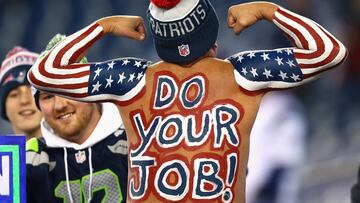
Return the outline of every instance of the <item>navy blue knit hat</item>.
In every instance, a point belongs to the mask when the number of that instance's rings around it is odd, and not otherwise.
[[[194,61],[208,52],[215,43],[217,39],[219,24],[217,16],[215,11],[209,0],[151,0],[147,14],[149,21],[156,49],[159,57],[165,61],[178,64],[186,64]]]
[[[29,84],[27,77],[27,72],[35,62],[38,57],[37,53],[30,52],[27,50],[19,46],[16,46],[11,50],[7,53],[6,57],[2,63],[0,71],[0,114],[3,119],[8,120],[6,115],[5,102],[6,98],[10,91],[18,87],[18,86],[25,85]]]

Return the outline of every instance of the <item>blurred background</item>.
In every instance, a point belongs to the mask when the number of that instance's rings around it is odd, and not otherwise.
[[[286,144],[297,148],[301,147],[302,152],[294,170],[297,183],[295,201],[305,203],[345,203],[350,202],[350,187],[355,182],[360,159],[360,110],[359,106],[360,70],[360,0],[317,0],[283,1],[279,0],[274,2],[290,10],[313,19],[332,33],[346,45],[350,54],[345,63],[340,67],[328,73],[321,79],[286,93],[291,94],[292,100],[296,100],[296,105],[283,105],[275,102],[271,107],[276,108],[300,109],[302,126],[301,131],[302,135]],[[148,1],[142,0],[64,0],[60,1],[50,0],[0,0],[0,31],[1,35],[0,52],[1,60],[5,57],[7,51],[17,44],[39,53],[55,33],[60,33],[68,35],[84,27],[99,18],[110,15],[120,14],[145,16]],[[220,20],[219,45],[219,57],[224,58],[241,51],[255,49],[268,49],[291,46],[285,37],[269,22],[260,22],[243,32],[240,36],[235,36],[226,26],[227,9],[231,5],[250,1],[232,0],[211,0],[217,11]],[[118,57],[131,56],[148,59],[154,61],[158,60],[150,38],[141,43],[123,39],[107,36],[95,44],[87,55],[90,61],[102,61]],[[13,132],[6,121],[0,121],[0,134],[9,134]],[[263,138],[264,147],[273,145],[272,133]],[[286,117],[271,119],[280,126],[287,118]],[[260,194],[268,186],[263,186],[256,192]],[[266,115],[268,111],[264,108],[260,113]],[[285,182],[282,187],[290,187],[290,183]],[[291,151],[291,147],[286,153],[300,153]],[[264,181],[271,185],[276,183],[270,181]],[[281,142],[277,147],[282,147]],[[297,132],[297,128],[291,128]]]

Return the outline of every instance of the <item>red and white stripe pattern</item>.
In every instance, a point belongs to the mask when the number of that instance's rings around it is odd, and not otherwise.
[[[98,24],[94,23],[83,29],[69,36],[57,45],[43,58],[37,61],[28,74],[28,78],[31,84],[39,90],[61,95],[71,99],[90,102],[95,101],[106,101],[129,102],[139,94],[145,85],[145,71],[148,65],[148,61],[134,58],[121,58],[103,62],[86,64],[77,62],[92,45],[96,41],[103,36],[103,28]]]
[[[43,58],[35,63],[28,74],[28,79],[33,86],[40,90],[62,95],[66,97],[72,98],[83,101],[95,101],[96,99],[88,98],[88,84],[90,73],[90,68],[92,64],[83,64],[75,63],[79,57],[81,57],[93,43],[103,36],[103,28],[95,22],[87,27],[69,36],[57,45]]]
[[[304,82],[314,78],[318,74],[339,64],[346,58],[347,51],[344,45],[332,35],[322,27],[313,21],[309,19],[299,15],[280,7],[275,14],[273,22],[283,31],[285,32],[296,46],[293,50],[296,60],[304,76]]]
[[[238,84],[245,89],[251,91],[255,91],[267,89],[280,89],[297,87],[314,79],[316,79],[319,74],[336,66],[343,62],[347,55],[347,51],[343,44],[318,24],[309,19],[289,11],[280,7],[275,13],[273,21],[290,39],[296,47],[271,50],[262,50],[241,52],[226,59],[233,63],[235,79]]]

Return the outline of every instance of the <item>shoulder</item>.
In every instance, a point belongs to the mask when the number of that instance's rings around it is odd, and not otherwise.
[[[26,164],[29,171],[29,167],[45,167],[49,169],[51,171],[55,166],[55,162],[51,161],[50,154],[51,153],[45,142],[43,138],[32,138],[26,142]]]
[[[125,58],[120,58],[99,63],[92,64],[90,67],[89,84],[89,95],[93,95],[108,94],[117,95],[117,101],[126,101],[136,96],[145,85],[145,73],[151,62],[147,60],[138,58],[127,57]]]
[[[130,57],[126,57],[122,58],[119,58],[102,62],[92,64],[91,67],[91,72],[90,79],[94,80],[96,79],[104,73],[113,71],[121,73],[138,73],[143,72],[143,74],[148,67],[148,66],[152,64],[152,62],[147,60],[138,58]]]
[[[26,142],[26,152],[33,152],[38,153],[43,150],[46,149],[46,144],[43,138],[32,138],[27,141]]]
[[[127,135],[123,125],[117,129],[113,134],[108,137],[106,143],[107,147],[111,153],[119,155],[127,155],[128,149],[127,139]]]
[[[231,62],[234,68],[235,79],[238,84],[247,90],[252,91],[262,90],[269,88],[287,88],[292,86],[292,84],[297,83],[302,80],[303,75],[295,59],[294,55],[290,49],[278,49],[274,50],[264,50],[250,51],[240,52],[231,56],[226,59]]]

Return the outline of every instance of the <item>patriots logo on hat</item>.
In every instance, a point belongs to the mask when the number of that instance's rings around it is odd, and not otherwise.
[[[14,80],[14,78],[12,74],[11,74],[4,80],[3,85],[9,82]]]
[[[190,53],[190,49],[188,44],[184,45],[182,45],[178,46],[179,55],[185,57],[189,55]]]
[[[4,80],[3,85],[11,81],[17,81],[17,82],[22,84],[23,82],[24,84],[26,73],[26,72],[27,71],[23,70],[19,72],[17,76],[15,74],[15,76],[12,74],[11,74]]]

